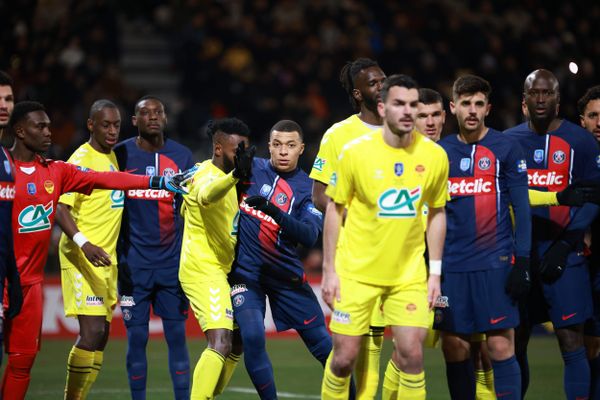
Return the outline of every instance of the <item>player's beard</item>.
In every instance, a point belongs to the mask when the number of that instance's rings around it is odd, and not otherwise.
[[[388,127],[393,134],[399,137],[401,137],[407,134],[411,133],[414,128],[414,124],[413,123],[413,128],[409,130],[405,130],[402,128],[400,128],[399,124],[396,123],[388,120],[387,123]]]
[[[374,97],[364,96],[363,94],[363,101],[364,107],[376,115],[378,115],[377,105],[379,96]]]
[[[224,172],[227,173],[231,172],[235,167],[234,161],[226,157],[224,157],[223,160],[223,164]]]

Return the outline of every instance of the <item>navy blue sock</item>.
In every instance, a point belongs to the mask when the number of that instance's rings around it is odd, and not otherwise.
[[[241,311],[236,311],[235,318],[240,330],[241,335],[244,348],[244,362],[248,373],[261,399],[266,400],[278,399],[274,380],[273,369],[266,350],[266,346],[264,324],[264,315],[259,309],[246,309]]]
[[[589,361],[591,376],[590,396],[590,400],[600,400],[600,356],[598,356],[593,359]]]
[[[189,355],[186,343],[185,332],[185,320],[163,320],[163,328],[165,337],[168,345],[169,353],[168,362],[176,400],[187,400],[190,396],[190,368]]]
[[[497,361],[491,360],[494,377],[494,385],[497,397],[506,400],[517,400],[521,399],[521,377],[519,365],[515,356],[514,356],[502,361]]]
[[[563,352],[562,355],[564,362],[564,385],[566,398],[570,400],[588,398],[590,389],[590,368],[586,356],[585,349],[583,346],[577,350],[570,352]]]
[[[149,336],[148,325],[139,325],[127,327],[128,348],[126,358],[126,364],[132,400],[145,400],[146,396],[147,367],[146,348]]]
[[[475,400],[475,382],[474,365],[472,359],[470,358],[460,362],[446,362],[446,373],[449,391],[452,399],[455,400]]]
[[[529,368],[527,352],[526,351],[516,354],[517,362],[518,362],[521,374],[521,399],[522,397],[524,400],[529,384],[530,377],[529,372]]]

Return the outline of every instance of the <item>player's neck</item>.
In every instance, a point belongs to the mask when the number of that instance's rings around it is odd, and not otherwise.
[[[372,111],[365,108],[366,107],[361,107],[361,109],[359,113],[358,114],[359,119],[364,122],[371,125],[382,125],[383,123],[382,118],[379,116],[377,112],[372,112]]]
[[[211,160],[211,161],[213,164],[214,165],[222,171],[227,174],[228,172],[229,171],[225,171],[225,168],[224,163],[222,158],[217,157],[213,156]]]
[[[136,143],[139,148],[146,151],[151,152],[156,152],[163,148],[165,142],[163,134],[155,135],[144,135],[140,132],[136,138]]]
[[[530,120],[528,121],[528,125],[531,130],[538,134],[545,134],[549,132],[557,130],[561,124],[562,120],[558,118],[554,118],[553,120],[545,124],[543,120],[535,124]]]
[[[100,153],[105,154],[111,154],[109,153],[113,150],[110,148],[105,148],[102,146],[96,141],[91,138],[90,138],[89,142],[88,142],[93,149]]]
[[[483,126],[480,130],[474,131],[460,131],[458,137],[460,141],[467,144],[474,143],[481,141],[487,134],[490,128]]]
[[[11,153],[14,159],[23,162],[32,162],[35,160],[37,153],[34,152],[25,147],[24,145],[17,141],[16,140],[12,150],[11,148]]]
[[[384,142],[388,145],[394,148],[405,148],[409,147],[412,143],[414,138],[414,130],[408,133],[400,135],[395,134],[388,128],[384,124],[384,128],[382,133]]]

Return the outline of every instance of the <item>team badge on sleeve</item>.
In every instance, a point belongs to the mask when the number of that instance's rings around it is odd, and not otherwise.
[[[519,173],[522,173],[527,171],[527,165],[525,160],[523,159],[519,160],[518,159],[517,165],[517,169]]]
[[[471,159],[469,158],[462,158],[460,162],[460,168],[462,171],[466,171],[470,169]]]
[[[401,162],[396,162],[394,166],[394,172],[396,176],[402,176],[404,171],[404,164]]]
[[[536,149],[534,152],[534,162],[538,163],[539,164],[543,162],[544,160],[544,150],[542,149]]]
[[[313,169],[314,169],[321,172],[326,162],[326,160],[319,157],[316,157],[316,158],[313,164]]]

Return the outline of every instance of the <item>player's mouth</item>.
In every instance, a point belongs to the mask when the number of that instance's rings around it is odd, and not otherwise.
[[[546,115],[548,110],[544,106],[544,108],[539,107],[535,109],[535,114],[538,115]]]
[[[277,161],[280,165],[284,165],[285,166],[289,165],[289,160],[285,160],[281,159]]]
[[[117,137],[106,137],[105,142],[107,143],[105,144],[111,145],[111,146],[116,144],[117,142]]]
[[[465,119],[465,122],[470,125],[476,124],[480,121],[479,120],[478,118],[470,117]]]
[[[160,129],[160,125],[158,124],[152,123],[154,124],[148,124],[148,128],[155,129]]]
[[[436,129],[434,128],[430,128],[432,129],[425,129],[425,132],[424,133],[429,136],[434,136],[436,133]]]
[[[8,112],[4,111],[0,111],[0,120],[5,121],[9,119],[9,115]]]
[[[593,130],[593,133],[596,138],[596,139],[600,141],[600,128],[598,128]]]

